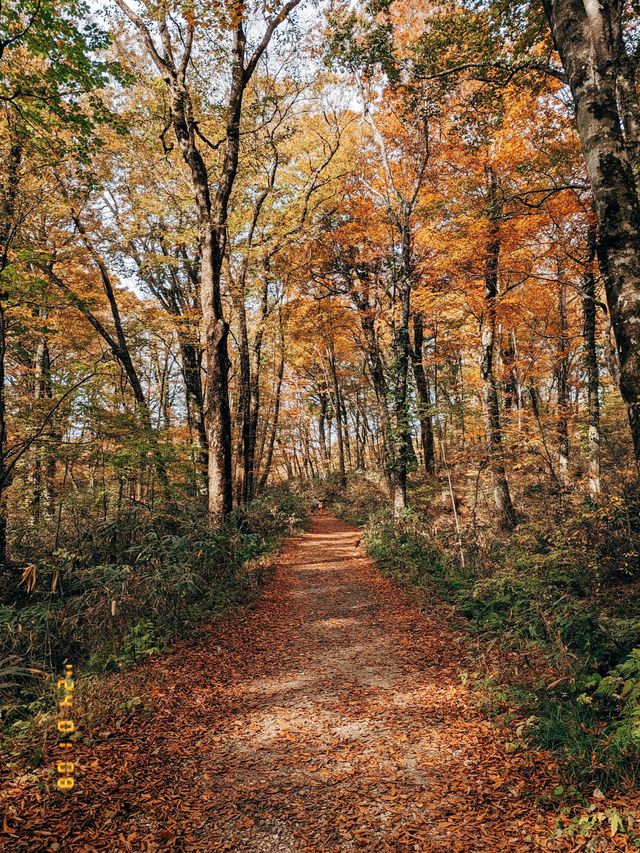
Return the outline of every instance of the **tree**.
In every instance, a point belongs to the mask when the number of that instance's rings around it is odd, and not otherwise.
[[[96,132],[99,124],[110,117],[98,100],[86,96],[107,81],[109,74],[118,72],[116,67],[96,58],[96,52],[108,44],[109,36],[89,20],[89,6],[76,0],[54,3],[47,0],[27,0],[23,3],[7,2],[0,11],[0,97],[2,125],[0,136],[3,152],[3,167],[0,179],[0,461],[0,564],[6,563],[7,516],[6,491],[11,482],[15,461],[8,464],[5,387],[6,375],[5,367],[12,302],[11,283],[16,244],[31,208],[21,197],[21,185],[35,162],[61,156],[68,152],[79,158],[85,157],[96,141]]]
[[[639,110],[633,60],[626,47],[624,4],[620,2],[587,4],[573,0],[544,0],[544,8],[574,99],[576,122],[590,183],[598,225],[597,250],[618,350],[620,365],[620,389],[627,408],[637,463],[640,471],[640,205],[636,180],[640,142],[638,131]]]
[[[640,466],[640,364],[639,357],[640,268],[639,241],[640,206],[638,196],[639,108],[637,90],[637,61],[631,46],[639,15],[635,4],[618,1],[607,3],[585,3],[580,0],[552,0],[514,4],[496,0],[484,5],[452,0],[430,17],[411,57],[419,74],[432,80],[451,81],[474,79],[501,88],[516,77],[533,90],[541,90],[541,76],[568,85],[572,93],[575,120],[597,221],[597,256],[603,277],[620,366],[619,387],[626,404],[636,460]],[[554,44],[562,63],[560,68],[553,57]],[[542,29],[546,18],[548,34]]]
[[[496,352],[496,304],[499,293],[498,281],[501,245],[501,236],[502,202],[499,196],[498,180],[494,169],[490,165],[487,170],[488,185],[487,200],[488,235],[486,253],[484,284],[484,295],[485,305],[481,320],[482,339],[481,374],[484,383],[488,447],[494,487],[494,497],[501,527],[507,530],[514,528],[517,519],[513,507],[503,459],[501,419],[497,385],[494,368]]]
[[[198,23],[191,12],[180,18],[180,9],[175,9],[178,19],[164,10],[157,26],[157,43],[149,24],[122,0],[116,0],[117,5],[141,35],[149,56],[163,79],[170,98],[171,108],[170,118],[177,143],[190,172],[199,225],[200,292],[206,377],[204,392],[204,416],[208,447],[208,480],[209,512],[212,525],[218,524],[232,509],[232,445],[228,382],[229,359],[227,342],[229,327],[224,315],[221,287],[221,278],[228,236],[227,228],[229,204],[237,173],[240,148],[240,131],[244,96],[249,83],[276,30],[301,0],[290,0],[268,19],[261,38],[252,52],[247,53],[247,11],[243,2],[230,4],[223,29],[230,28],[232,36],[231,53],[229,60],[231,83],[226,102],[226,118],[224,134],[224,154],[216,188],[212,193],[209,169],[198,144],[203,135],[199,129],[188,75]]]

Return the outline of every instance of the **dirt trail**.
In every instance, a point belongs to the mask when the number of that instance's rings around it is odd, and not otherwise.
[[[107,741],[83,748],[79,757],[82,770],[75,793],[65,798],[57,794],[25,796],[25,783],[14,788],[12,850],[233,851],[315,851],[477,851],[562,849],[547,842],[553,819],[536,802],[550,781],[541,756],[509,753],[461,680],[465,638],[452,632],[440,617],[423,612],[381,574],[357,546],[360,533],[331,517],[315,517],[311,532],[287,543],[275,579],[260,602],[214,628],[208,640],[154,660],[143,669],[153,715],[138,714]]]

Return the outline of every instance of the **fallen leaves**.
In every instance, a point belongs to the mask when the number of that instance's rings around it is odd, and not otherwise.
[[[311,534],[290,543],[283,553],[279,572],[257,607],[243,609],[211,631],[206,640],[146,662],[140,670],[146,678],[144,702],[152,714],[132,713],[117,730],[100,729],[93,745],[77,745],[80,784],[69,797],[51,791],[45,772],[4,790],[4,830],[11,850],[146,851],[299,851],[307,853],[431,851],[576,850],[577,838],[552,838],[556,815],[539,797],[557,784],[555,763],[548,757],[502,743],[462,682],[464,646],[438,613],[423,614],[355,549],[358,533],[331,518],[319,517]],[[617,830],[608,843],[625,850],[623,833]]]

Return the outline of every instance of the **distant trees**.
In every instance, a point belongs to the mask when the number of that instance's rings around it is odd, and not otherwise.
[[[617,0],[608,3],[558,0],[512,4],[496,0],[485,5],[456,0],[439,4],[425,20],[423,31],[410,45],[409,63],[419,77],[439,81],[448,89],[467,86],[469,106],[477,100],[477,88],[467,81],[499,89],[518,80],[518,85],[537,91],[546,85],[568,85],[571,92],[574,116],[597,223],[596,250],[617,347],[620,391],[626,404],[637,466],[640,466],[640,341],[638,337],[640,304],[638,231],[640,219],[638,180],[640,173],[640,106],[638,98],[637,32],[640,16],[637,4]],[[382,44],[389,44],[390,21],[376,25],[374,32],[387,34]],[[394,50],[376,50],[388,65]],[[401,27],[395,43],[407,38]],[[381,4],[388,14],[390,2]],[[553,55],[556,48],[561,64]],[[378,37],[371,44],[380,45]]]
[[[217,175],[215,188],[211,187],[210,167],[201,151],[201,144],[212,146],[199,128],[189,75],[195,39],[200,29],[192,11],[184,15],[180,7],[162,12],[157,27],[147,21],[123,0],[114,0],[140,34],[150,59],[164,81],[170,100],[170,119],[178,146],[191,175],[192,188],[198,217],[200,293],[206,378],[203,391],[204,423],[207,437],[209,514],[213,526],[231,512],[233,499],[231,415],[229,405],[228,374],[229,369],[228,340],[229,327],[223,308],[221,279],[228,238],[228,219],[229,205],[238,170],[243,103],[247,87],[274,33],[301,0],[289,0],[268,19],[256,46],[250,51],[247,47],[247,10],[243,2],[230,4],[219,20],[209,19],[208,26],[217,26],[224,40],[230,35],[228,66],[231,81],[225,104],[226,115],[222,142],[224,154]]]
[[[614,209],[618,191],[635,192],[630,9],[619,19],[604,10],[600,50],[619,64],[614,80],[606,60],[592,72],[603,85],[574,81],[575,99],[606,106],[605,129],[628,164],[607,172],[600,129],[587,130],[592,170],[587,171],[564,81],[580,60],[565,55],[567,72],[555,61],[547,19],[558,41],[594,38],[582,13],[569,21],[565,6],[447,4],[448,18],[417,4],[333,5],[324,65],[307,17],[293,17],[295,2],[276,6],[115,3],[109,32],[92,18],[91,8],[70,3],[4,4],[0,13],[0,484],[0,558],[8,565],[63,550],[142,507],[173,536],[181,520],[205,510],[214,529],[237,507],[240,514],[271,480],[333,476],[340,487],[358,470],[378,479],[401,514],[413,479],[457,506],[455,490],[468,477],[495,525],[509,531],[517,523],[527,489],[544,485],[563,496],[577,488],[594,500],[629,473],[618,380],[634,426],[634,388],[633,201]],[[544,34],[534,58],[532,32]]]

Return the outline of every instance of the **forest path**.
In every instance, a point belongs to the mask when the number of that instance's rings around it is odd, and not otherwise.
[[[333,517],[315,516],[311,531],[286,543],[276,575],[260,602],[219,623],[204,641],[181,648],[142,667],[152,715],[138,714],[108,740],[82,749],[77,789],[69,796],[50,794],[29,806],[10,845],[13,850],[109,851],[262,851],[266,853],[352,851],[477,851],[567,849],[546,841],[552,829],[552,815],[536,804],[550,783],[541,755],[507,752],[493,726],[482,716],[470,690],[462,684],[465,637],[452,631],[438,613],[425,613],[380,573],[357,545],[361,534]]]

